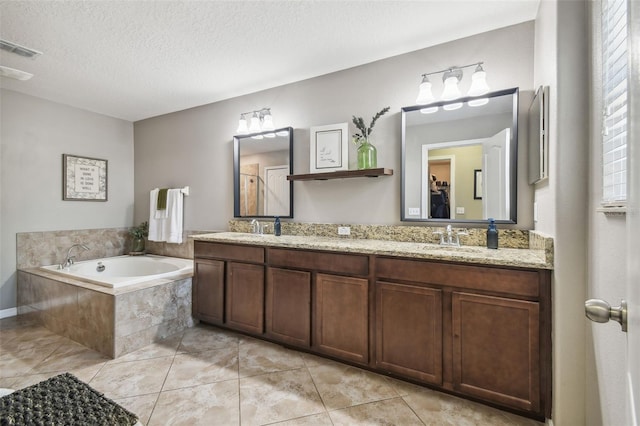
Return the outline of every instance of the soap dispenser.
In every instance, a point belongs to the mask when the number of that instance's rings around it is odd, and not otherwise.
[[[275,217],[274,228],[274,235],[276,236],[280,236],[281,234],[281,224],[279,216],[277,216]]]
[[[487,231],[487,248],[492,249],[498,249],[498,231],[495,224],[495,220],[493,218],[489,218],[489,225]]]

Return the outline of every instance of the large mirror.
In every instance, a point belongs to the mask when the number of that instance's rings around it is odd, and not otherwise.
[[[491,217],[502,223],[516,223],[517,189],[517,146],[518,88],[489,93],[481,98],[463,98],[452,101],[402,108],[402,170],[401,221],[427,221],[482,222]]]
[[[266,132],[234,136],[234,217],[274,217],[293,218],[293,182],[287,180],[287,176],[293,174],[293,131],[292,127],[288,127]]]

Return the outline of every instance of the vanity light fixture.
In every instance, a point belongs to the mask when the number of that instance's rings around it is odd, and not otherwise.
[[[264,131],[274,130],[275,128],[272,115],[271,114],[270,108],[261,108],[263,109],[241,113],[236,133],[241,134],[256,133]],[[275,137],[275,133],[273,134],[265,134],[266,137]],[[250,123],[247,122],[247,116],[251,113]],[[261,139],[263,135],[257,135],[255,139]]]
[[[419,93],[415,103],[419,105],[425,105],[437,101],[432,92],[432,84],[429,79],[428,76],[442,73],[442,77],[444,88],[441,97],[441,101],[452,101],[462,96],[458,84],[462,81],[464,68],[475,66],[475,70],[472,76],[471,86],[467,94],[468,96],[475,97],[481,96],[489,92],[490,89],[486,81],[486,73],[482,66],[484,62],[480,62],[458,67],[451,67],[447,69],[429,73],[422,74],[422,80],[419,89]],[[486,104],[489,98],[480,98],[468,101],[468,106],[478,106]],[[455,102],[442,106],[446,110],[453,110],[463,107],[463,102]],[[437,106],[420,109],[421,113],[427,114],[436,112],[440,108]]]

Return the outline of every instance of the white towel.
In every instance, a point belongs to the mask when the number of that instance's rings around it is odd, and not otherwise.
[[[181,189],[169,189],[167,196],[167,218],[165,219],[164,236],[168,243],[182,243],[183,238],[183,194]]]
[[[148,241],[153,241],[175,243],[182,243],[183,225],[183,195],[181,189],[170,189],[167,194],[167,200],[166,211],[164,214],[158,213],[157,204],[158,189],[150,190],[150,206],[149,229]]]
[[[161,222],[163,219],[158,218],[157,201],[159,189],[154,189],[150,191],[150,213],[148,225],[149,225],[149,232],[148,237],[149,241],[165,241],[162,238],[162,231],[163,227]]]

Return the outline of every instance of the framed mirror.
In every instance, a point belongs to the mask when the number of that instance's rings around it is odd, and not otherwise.
[[[287,176],[293,174],[293,131],[292,127],[287,127],[265,132],[234,136],[234,217],[247,217],[251,218],[270,217],[293,218],[293,181],[288,181]]]
[[[460,98],[453,101],[406,107],[402,108],[402,136],[401,221],[485,222],[490,217],[501,223],[517,223],[517,181],[518,87],[490,93],[481,97]]]

